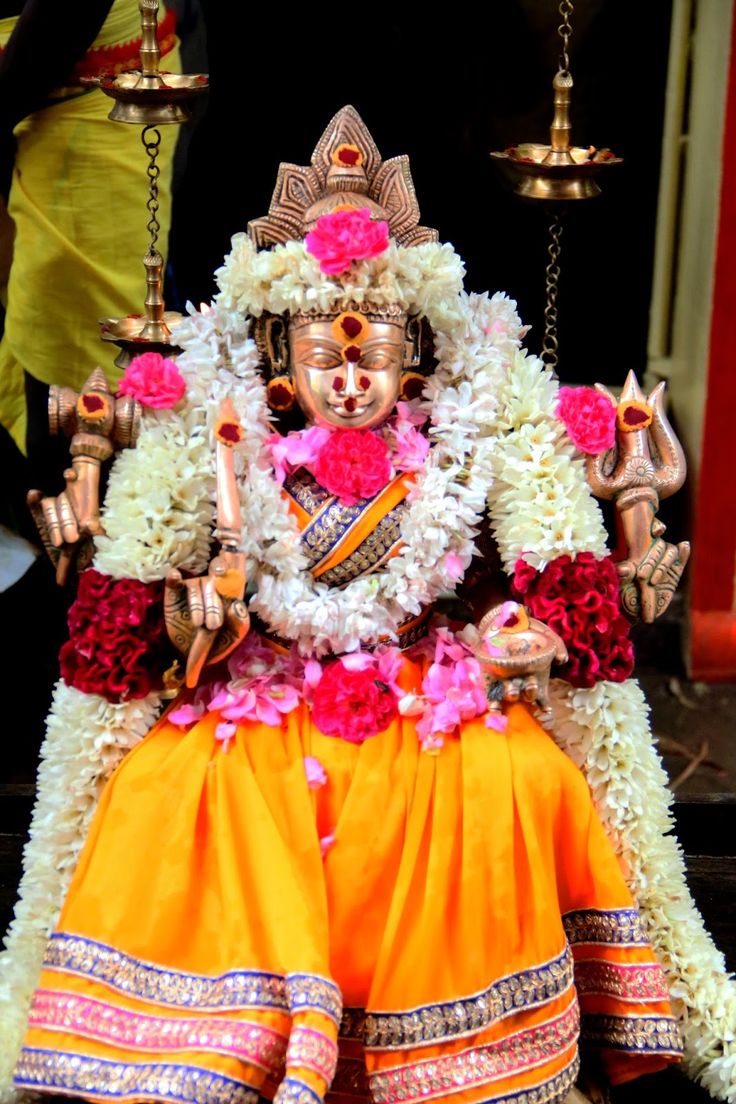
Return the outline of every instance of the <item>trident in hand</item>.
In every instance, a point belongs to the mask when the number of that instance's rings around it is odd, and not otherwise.
[[[629,616],[651,622],[667,609],[690,554],[690,543],[670,544],[661,539],[666,527],[656,516],[660,501],[678,491],[686,478],[686,462],[682,448],[663,410],[665,381],[660,382],[646,399],[633,372],[629,372],[619,400],[603,385],[595,385],[617,408],[616,452],[587,458],[587,480],[596,497],[615,500],[621,519],[628,557],[617,564],[622,586],[622,603]]]

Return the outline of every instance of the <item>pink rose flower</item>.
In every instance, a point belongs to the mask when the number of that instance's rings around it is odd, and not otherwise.
[[[320,262],[320,270],[326,274],[338,274],[348,270],[353,261],[373,257],[386,250],[389,244],[388,225],[386,221],[374,221],[368,208],[336,212],[322,216],[317,222],[314,230],[307,234],[305,240],[306,250]]]
[[[615,443],[616,408],[607,396],[593,388],[585,387],[574,388],[562,387],[559,392],[556,414],[564,424],[571,440],[581,452],[593,455],[597,455],[613,447]]]
[[[321,485],[331,493],[337,495],[345,505],[352,505],[362,498],[372,498],[387,485],[392,475],[391,459],[386,442],[371,431],[355,430],[344,430],[333,434],[321,450],[315,463],[311,465],[310,470]]]
[[[126,369],[119,386],[119,394],[130,395],[143,405],[156,409],[171,409],[180,401],[186,390],[185,381],[174,362],[158,353],[148,352],[134,358]]]
[[[377,665],[350,671],[340,659],[324,667],[322,677],[314,692],[312,712],[314,723],[324,735],[339,737],[353,743],[359,744],[387,727],[398,714],[397,697],[389,685],[381,680]]]

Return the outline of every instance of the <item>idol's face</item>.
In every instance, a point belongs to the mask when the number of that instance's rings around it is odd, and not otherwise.
[[[399,318],[394,322],[373,322],[361,315],[350,315],[360,321],[361,329],[356,333],[357,322],[353,322],[346,333],[342,327],[345,316],[339,316],[333,321],[294,321],[289,324],[290,365],[298,403],[309,423],[331,428],[369,429],[379,426],[390,416],[399,396],[406,341],[406,318]]]

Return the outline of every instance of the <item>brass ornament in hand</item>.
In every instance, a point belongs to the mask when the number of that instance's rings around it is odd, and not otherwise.
[[[73,563],[79,572],[88,566],[94,553],[94,538],[103,533],[99,515],[100,466],[113,454],[115,447],[129,447],[135,443],[140,423],[141,405],[129,396],[113,397],[103,371],[98,368],[90,375],[79,395],[69,388],[51,387],[49,393],[49,424],[52,435],[62,433],[72,438],[70,448],[72,464],[64,473],[67,488],[57,496],[44,496],[40,490],[30,490],[27,501],[45,548],[56,567],[56,581],[62,586],[67,580]]]
[[[616,451],[587,458],[587,477],[593,493],[600,498],[614,499],[620,516],[628,556],[616,565],[621,581],[622,604],[629,618],[651,622],[666,610],[678,585],[690,554],[690,544],[684,541],[674,545],[661,539],[666,527],[656,516],[660,500],[673,494],[681,487],[686,475],[685,456],[663,409],[665,382],[660,382],[646,399],[634,374],[630,371],[618,402],[606,388],[596,385],[617,408]]]
[[[566,648],[561,638],[538,619],[530,618],[522,605],[514,602],[506,602],[489,610],[481,620],[478,628],[479,638],[473,649],[484,673],[486,694],[491,710],[500,712],[504,703],[526,702],[533,707],[541,724],[552,720],[548,692],[551,664],[566,662],[568,657]]]
[[[196,687],[204,666],[224,659],[232,652],[247,634],[250,621],[244,598],[245,588],[245,558],[242,552],[223,551],[211,562],[207,575],[184,580],[178,569],[170,572],[166,580],[164,603],[165,623],[170,640],[176,649],[187,658],[185,682],[188,687]]]

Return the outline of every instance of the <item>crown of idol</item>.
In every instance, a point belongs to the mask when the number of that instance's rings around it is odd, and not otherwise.
[[[334,116],[318,143],[308,167],[281,163],[268,215],[248,223],[248,232],[234,235],[231,252],[216,275],[221,291],[217,305],[256,317],[266,314],[313,318],[350,309],[384,319],[404,314],[426,317],[432,326],[448,324],[456,311],[464,273],[462,262],[449,244],[440,244],[435,230],[419,225],[419,209],[406,155],[383,161],[367,128],[353,107],[346,106]]]
[[[402,155],[383,161],[371,134],[355,109],[349,105],[340,110],[328,124],[313,153],[310,166],[299,166],[288,163],[281,163],[268,215],[248,223],[248,232],[256,247],[261,248],[305,238],[323,216],[348,210],[367,211],[371,220],[387,222],[389,235],[400,245],[414,245],[438,241],[437,231],[419,225],[420,214],[407,156]]]

